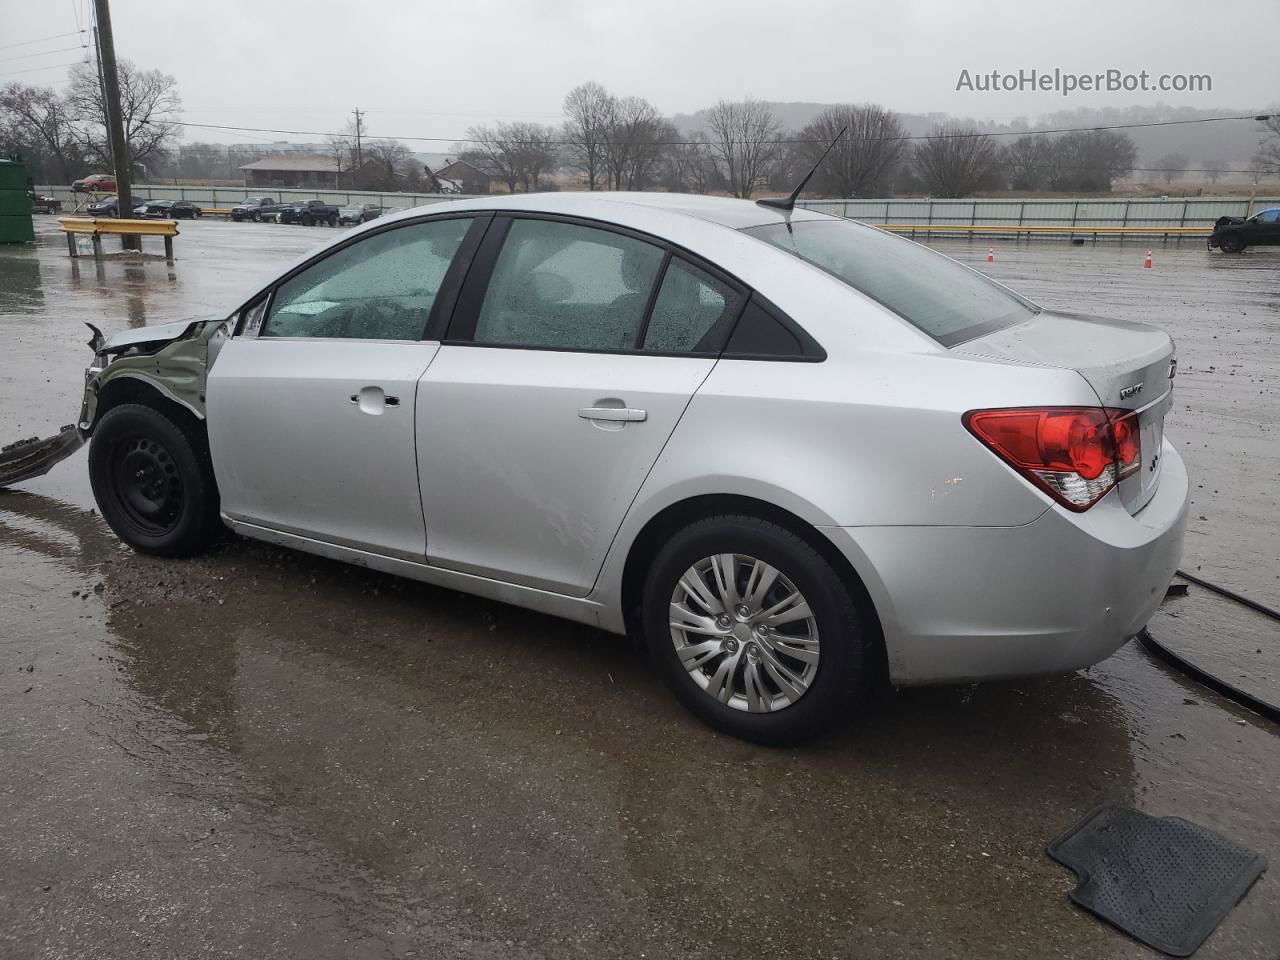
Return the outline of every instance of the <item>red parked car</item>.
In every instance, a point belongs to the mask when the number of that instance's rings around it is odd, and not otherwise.
[[[114,176],[109,174],[94,174],[85,178],[72,182],[72,190],[76,192],[115,192],[117,188]]]

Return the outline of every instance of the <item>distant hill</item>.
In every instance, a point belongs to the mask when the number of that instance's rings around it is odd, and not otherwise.
[[[1133,140],[1138,151],[1138,167],[1146,166],[1169,153],[1185,153],[1194,169],[1211,160],[1224,160],[1234,169],[1243,169],[1256,151],[1260,135],[1259,124],[1247,121],[1234,122],[1194,123],[1163,127],[1137,128],[1125,131]],[[925,135],[936,123],[956,119],[988,132],[1024,131],[1033,133],[1037,129],[1075,128],[1114,124],[1161,122],[1172,120],[1196,120],[1209,117],[1259,114],[1267,111],[1261,108],[1228,108],[1204,109],[1158,105],[1097,109],[1081,108],[1056,112],[1007,124],[981,123],[962,117],[956,118],[944,113],[919,114],[899,113],[908,135]],[[785,131],[799,131],[830,104],[802,102],[770,103]],[[689,114],[677,114],[670,118],[679,131],[692,134],[705,128],[705,110]]]

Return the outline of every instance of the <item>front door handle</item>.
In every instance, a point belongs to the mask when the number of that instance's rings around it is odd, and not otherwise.
[[[642,409],[619,407],[585,407],[578,410],[578,416],[583,419],[614,422],[638,422],[647,420],[647,411]]]
[[[400,402],[399,397],[388,395],[383,398],[385,405],[390,406],[398,406]],[[361,402],[361,398],[359,394],[352,394],[349,399],[352,404],[358,404]]]
[[[365,386],[358,393],[350,395],[349,399],[351,404],[356,405],[362,413],[375,416],[381,415],[389,408],[399,407],[400,397],[385,394],[381,387],[374,386]]]

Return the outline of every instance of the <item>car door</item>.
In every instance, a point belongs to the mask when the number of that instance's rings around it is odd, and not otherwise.
[[[414,422],[418,381],[438,351],[438,342],[423,339],[433,311],[447,310],[484,223],[480,219],[458,217],[423,220],[366,234],[295,271],[245,310],[236,334],[221,349],[208,377],[207,408],[210,443],[224,514],[235,520],[401,558],[424,559],[425,538],[415,456]]]
[[[478,253],[445,342],[418,388],[418,456],[430,564],[574,596],[590,593],[608,548],[640,486],[662,450],[695,391],[710,372],[743,301],[743,289],[708,266],[690,263],[651,239],[567,219],[516,216],[496,219]]]
[[[1263,211],[1257,216],[1256,237],[1252,242],[1258,245],[1273,245],[1280,244],[1280,207]]]

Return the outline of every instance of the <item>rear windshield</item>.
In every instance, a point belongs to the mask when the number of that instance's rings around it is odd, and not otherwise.
[[[818,267],[890,309],[947,347],[1035,315],[1038,308],[967,268],[915,242],[848,221],[832,219],[759,226],[743,230]]]

